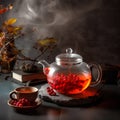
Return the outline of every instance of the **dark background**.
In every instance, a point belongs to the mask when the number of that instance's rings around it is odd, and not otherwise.
[[[18,19],[16,24],[24,25],[24,31],[29,33],[29,29],[33,28],[34,26],[37,30],[37,32],[35,33],[30,34],[23,38],[17,43],[20,48],[24,48],[26,55],[34,57],[37,52],[31,49],[34,42],[38,39],[43,39],[49,37],[53,37],[57,39],[58,41],[58,46],[54,51],[49,62],[53,62],[56,55],[62,53],[60,52],[65,52],[65,48],[71,47],[74,51],[75,52],[81,55],[86,62],[93,62],[113,64],[120,64],[120,52],[119,54],[120,44],[120,9],[119,5],[120,1],[118,0],[0,0],[1,3],[4,3],[5,6],[12,2],[14,4],[14,8],[10,11],[1,16],[1,22],[6,19],[12,17],[14,17]],[[46,55],[41,58],[42,59],[46,59]]]

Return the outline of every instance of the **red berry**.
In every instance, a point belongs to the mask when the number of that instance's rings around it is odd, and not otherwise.
[[[52,88],[48,87],[47,86],[47,91],[49,95],[53,96],[57,95],[56,94]]]
[[[15,100],[11,101],[11,104],[19,107],[24,106],[30,106],[31,104],[29,100],[25,98],[21,98],[23,99],[19,99],[18,101]]]
[[[18,106],[21,107],[23,106],[20,102]]]

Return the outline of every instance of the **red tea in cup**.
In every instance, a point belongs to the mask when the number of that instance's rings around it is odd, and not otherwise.
[[[19,100],[20,99],[25,98],[32,102],[35,101],[38,96],[38,88],[29,86],[25,86],[23,87],[19,87],[10,92],[10,94],[9,95],[11,99],[15,100]]]

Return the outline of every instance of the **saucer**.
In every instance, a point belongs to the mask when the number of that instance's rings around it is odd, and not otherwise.
[[[40,98],[37,98],[34,105],[26,106],[19,106],[21,107],[14,105],[13,104],[13,100],[11,99],[8,100],[7,103],[9,106],[13,108],[17,111],[26,111],[33,110],[40,106],[41,104],[42,103]]]

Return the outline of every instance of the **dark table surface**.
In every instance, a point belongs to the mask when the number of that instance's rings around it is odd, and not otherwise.
[[[56,104],[43,101],[42,100],[42,105],[38,108],[32,113],[19,113],[15,111],[11,107],[7,105],[7,101],[9,100],[9,92],[13,90],[15,88],[21,86],[21,85],[11,81],[11,78],[7,80],[5,80],[5,75],[1,75],[0,78],[0,120],[119,120],[120,118],[120,87],[119,87],[116,85],[105,85],[103,88],[103,93],[104,93],[103,97],[100,102],[92,106],[86,107],[79,107],[81,106],[75,107],[65,107],[57,105]],[[40,88],[41,85],[34,85],[38,88]]]

